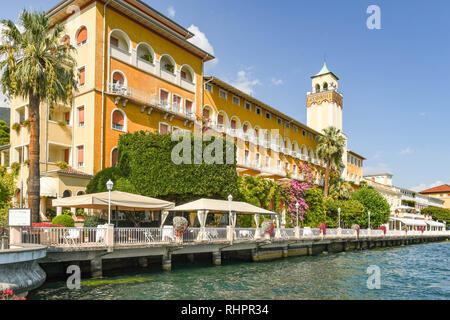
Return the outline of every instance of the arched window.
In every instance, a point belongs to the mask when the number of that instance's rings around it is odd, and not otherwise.
[[[213,119],[214,113],[211,107],[209,106],[204,106],[203,108],[202,115],[205,120],[209,120]]]
[[[319,93],[320,91],[320,85],[318,84],[316,84],[315,89],[316,93]]]
[[[328,90],[328,83],[325,82],[323,85],[323,90],[326,91]]]
[[[63,198],[67,198],[72,196],[72,192],[69,190],[65,190],[63,193]]]
[[[77,196],[80,196],[85,195],[85,192],[83,191],[78,191],[77,194]]]
[[[112,150],[111,155],[111,166],[113,167],[117,167],[119,158],[118,157],[118,148],[116,147]]]
[[[180,74],[182,79],[189,82],[193,83],[194,81],[194,74],[192,70],[193,69],[186,65],[185,65],[181,68],[181,72]]]
[[[83,26],[78,31],[76,37],[77,41],[77,45],[80,46],[85,44],[86,42],[87,44],[88,35],[87,28]]]
[[[153,50],[148,44],[144,43],[140,43],[137,48],[137,55],[138,59],[154,64],[154,54]]]
[[[123,31],[119,30],[115,30],[111,33],[110,38],[110,45],[115,48],[128,53],[130,52],[130,42],[129,38]]]
[[[175,71],[175,63],[173,59],[169,56],[168,55],[164,55],[161,57],[160,64],[160,69],[173,74]]]
[[[123,75],[124,74],[122,74],[118,72],[114,72],[113,77],[113,83],[119,85],[124,85],[125,83],[125,79]]]
[[[126,129],[125,123],[126,119],[125,120],[125,115],[121,110],[117,109],[113,111],[112,116],[112,129],[121,131],[125,131]]]

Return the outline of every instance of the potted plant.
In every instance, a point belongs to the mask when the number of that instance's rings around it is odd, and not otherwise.
[[[380,226],[379,229],[382,230],[384,235],[386,235],[387,230],[386,227],[387,226]]]
[[[143,54],[140,58],[145,61],[152,63],[153,63],[153,59],[151,55],[149,54]]]
[[[179,216],[178,216],[173,219],[173,221],[174,231],[177,243],[181,243],[183,239],[183,236],[187,230],[188,226],[188,222],[186,218]]]
[[[263,220],[261,227],[265,236],[266,239],[270,239],[274,232],[274,225],[273,221],[269,220],[265,220],[264,222]]]
[[[321,223],[318,227],[320,230],[322,235],[326,235],[326,225],[325,223]]]
[[[19,123],[15,123],[12,125],[12,129],[14,130],[18,133],[20,130],[21,129],[21,125]]]
[[[63,170],[68,168],[68,164],[64,161],[60,161],[55,164],[57,165],[59,169]]]
[[[31,124],[32,123],[28,120],[24,120],[21,124],[22,127],[26,127],[29,128]]]
[[[86,213],[85,213],[84,209],[79,208],[79,209],[76,210],[76,216],[78,221],[84,221]]]
[[[419,231],[421,231],[422,235],[423,234],[425,230],[422,226],[421,228],[420,226]]]
[[[164,69],[170,72],[170,73],[174,73],[174,66],[171,64],[167,63],[164,67],[166,68]]]
[[[352,227],[352,229],[356,231],[357,237],[359,237],[360,230],[360,226],[357,224],[353,224]]]
[[[55,216],[56,218],[56,213],[55,211],[51,209],[47,209],[46,211],[46,215],[47,219],[51,221]]]
[[[65,127],[67,126],[67,122],[65,121],[58,121],[58,125],[64,128]]]

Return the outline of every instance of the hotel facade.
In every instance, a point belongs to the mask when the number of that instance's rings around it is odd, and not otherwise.
[[[60,41],[76,46],[79,77],[79,88],[70,105],[57,105],[52,107],[45,103],[41,104],[41,213],[43,217],[52,199],[83,194],[87,185],[94,175],[103,169],[117,165],[118,159],[117,145],[121,134],[143,130],[165,134],[179,130],[200,133],[208,132],[234,139],[237,147],[237,168],[239,175],[260,176],[275,180],[288,179],[303,180],[302,166],[306,164],[312,168],[316,185],[323,185],[323,165],[317,155],[318,140],[324,127],[334,126],[343,130],[343,95],[338,90],[339,78],[324,65],[321,71],[312,77],[312,89],[307,94],[307,125],[302,123],[213,76],[204,76],[204,63],[215,58],[191,43],[192,33],[142,2],[135,0],[117,0],[103,1],[73,0],[63,1],[48,12],[53,22],[65,24],[67,34]],[[20,166],[18,189],[22,186],[24,197],[27,191],[29,130],[26,125],[28,114],[27,100],[13,99],[11,103],[11,124],[18,124],[11,131],[11,148],[2,150],[2,165]],[[345,148],[341,176],[357,185],[362,181],[364,157]]]

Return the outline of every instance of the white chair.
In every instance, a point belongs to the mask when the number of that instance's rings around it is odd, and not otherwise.
[[[313,234],[313,233],[310,227],[305,227],[303,231],[303,235],[306,236],[312,236]]]
[[[80,239],[80,230],[74,229],[69,229],[64,233],[63,238],[64,244],[69,244],[70,241],[74,246],[76,244],[75,240],[78,239]]]
[[[164,242],[167,238],[172,241],[174,240],[174,231],[172,226],[164,226],[162,230],[162,238]]]
[[[155,242],[155,238],[153,236],[150,231],[144,231],[144,235],[146,243],[147,242]]]
[[[96,236],[96,242],[103,242],[105,239],[105,226],[101,225],[99,225],[98,227],[97,225]]]

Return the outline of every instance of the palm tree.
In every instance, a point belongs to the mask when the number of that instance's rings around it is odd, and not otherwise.
[[[344,151],[345,143],[345,139],[342,135],[340,130],[334,127],[329,127],[323,130],[324,134],[319,139],[319,143],[317,151],[319,158],[325,162],[326,166],[325,184],[324,191],[324,197],[327,198],[328,196],[329,184],[330,176],[330,172],[333,166],[338,169],[339,169],[342,162],[342,158]]]
[[[333,199],[340,200],[349,200],[352,192],[352,188],[350,183],[349,182],[342,179],[337,179],[333,182],[332,182],[329,188],[329,194]]]
[[[3,43],[0,47],[0,56],[5,57],[0,63],[0,70],[4,71],[0,81],[3,91],[10,97],[20,97],[29,101],[30,138],[29,147],[30,156],[28,190],[28,205],[32,212],[32,222],[39,222],[40,190],[40,107],[42,102],[48,102],[51,108],[56,102],[67,103],[72,99],[72,92],[77,89],[77,75],[75,69],[76,63],[71,54],[76,48],[63,43],[64,27],[58,24],[53,25],[45,13],[29,12],[24,10],[19,17],[19,22],[23,29],[22,33],[11,20],[4,20],[0,21],[7,27],[2,31]]]

